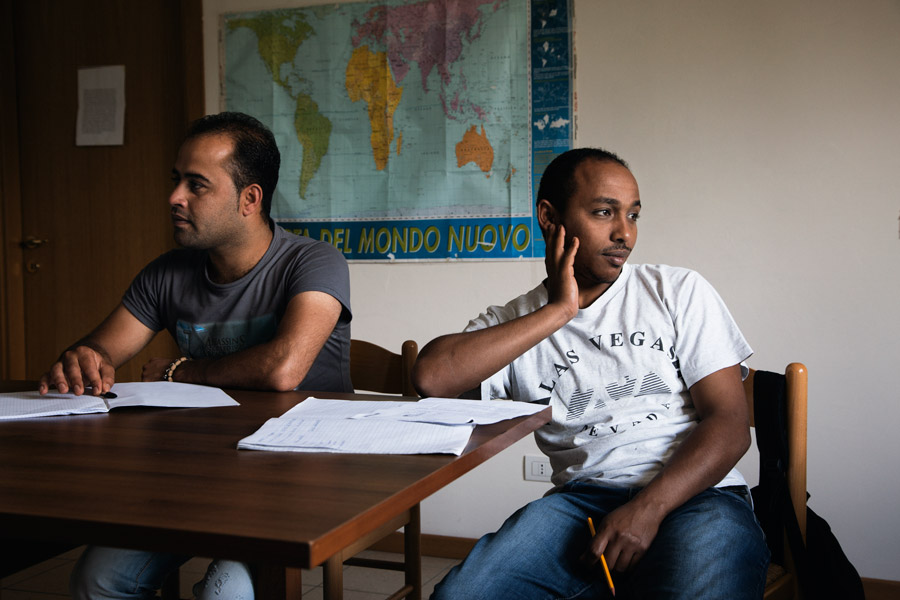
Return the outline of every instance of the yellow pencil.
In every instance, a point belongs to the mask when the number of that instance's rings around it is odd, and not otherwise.
[[[604,570],[605,576],[607,580],[608,585],[613,596],[615,596],[615,589],[611,575],[604,555],[601,553],[600,559]],[[588,517],[588,523],[591,535],[596,537],[596,532],[591,517]]]

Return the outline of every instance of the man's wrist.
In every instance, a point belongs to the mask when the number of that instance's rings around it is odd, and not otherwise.
[[[174,361],[168,366],[163,375],[163,381],[173,382],[176,369],[185,362],[191,360],[187,357],[183,356]]]
[[[577,315],[577,308],[573,311],[571,307],[559,301],[552,301],[540,308],[550,316],[554,327],[554,331],[562,327]]]

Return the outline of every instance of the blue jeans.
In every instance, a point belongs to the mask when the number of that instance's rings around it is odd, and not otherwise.
[[[579,561],[591,538],[587,523],[589,515],[596,522],[634,496],[640,490],[607,488],[577,480],[566,485],[560,491],[530,503],[508,518],[499,531],[481,538],[463,563],[454,568],[435,589],[432,600],[540,600],[580,598],[612,598],[602,574],[588,569]],[[627,573],[613,572],[617,598],[762,599],[769,556],[764,537],[749,503],[742,495],[710,487],[668,515],[661,524],[657,535],[640,561]]]
[[[89,546],[77,562],[71,578],[71,593],[74,600],[118,600],[122,599],[145,600],[153,599],[167,576],[192,557],[165,553],[94,546]],[[253,600],[254,596],[250,572],[247,564],[226,560],[216,560],[211,563],[205,577],[195,585],[193,591],[197,600]]]

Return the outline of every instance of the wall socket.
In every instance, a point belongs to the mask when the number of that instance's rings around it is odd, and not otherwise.
[[[532,456],[526,455],[524,458],[524,479],[530,481],[550,482],[552,472],[548,458],[544,456]]]

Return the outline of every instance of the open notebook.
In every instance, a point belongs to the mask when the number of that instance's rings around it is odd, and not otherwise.
[[[158,381],[152,382],[118,383],[113,386],[111,393],[103,396],[64,394],[52,392],[42,396],[36,391],[0,393],[0,420],[8,420],[52,416],[110,412],[114,408],[130,406],[184,408],[235,406],[239,404],[219,388],[183,383]]]

